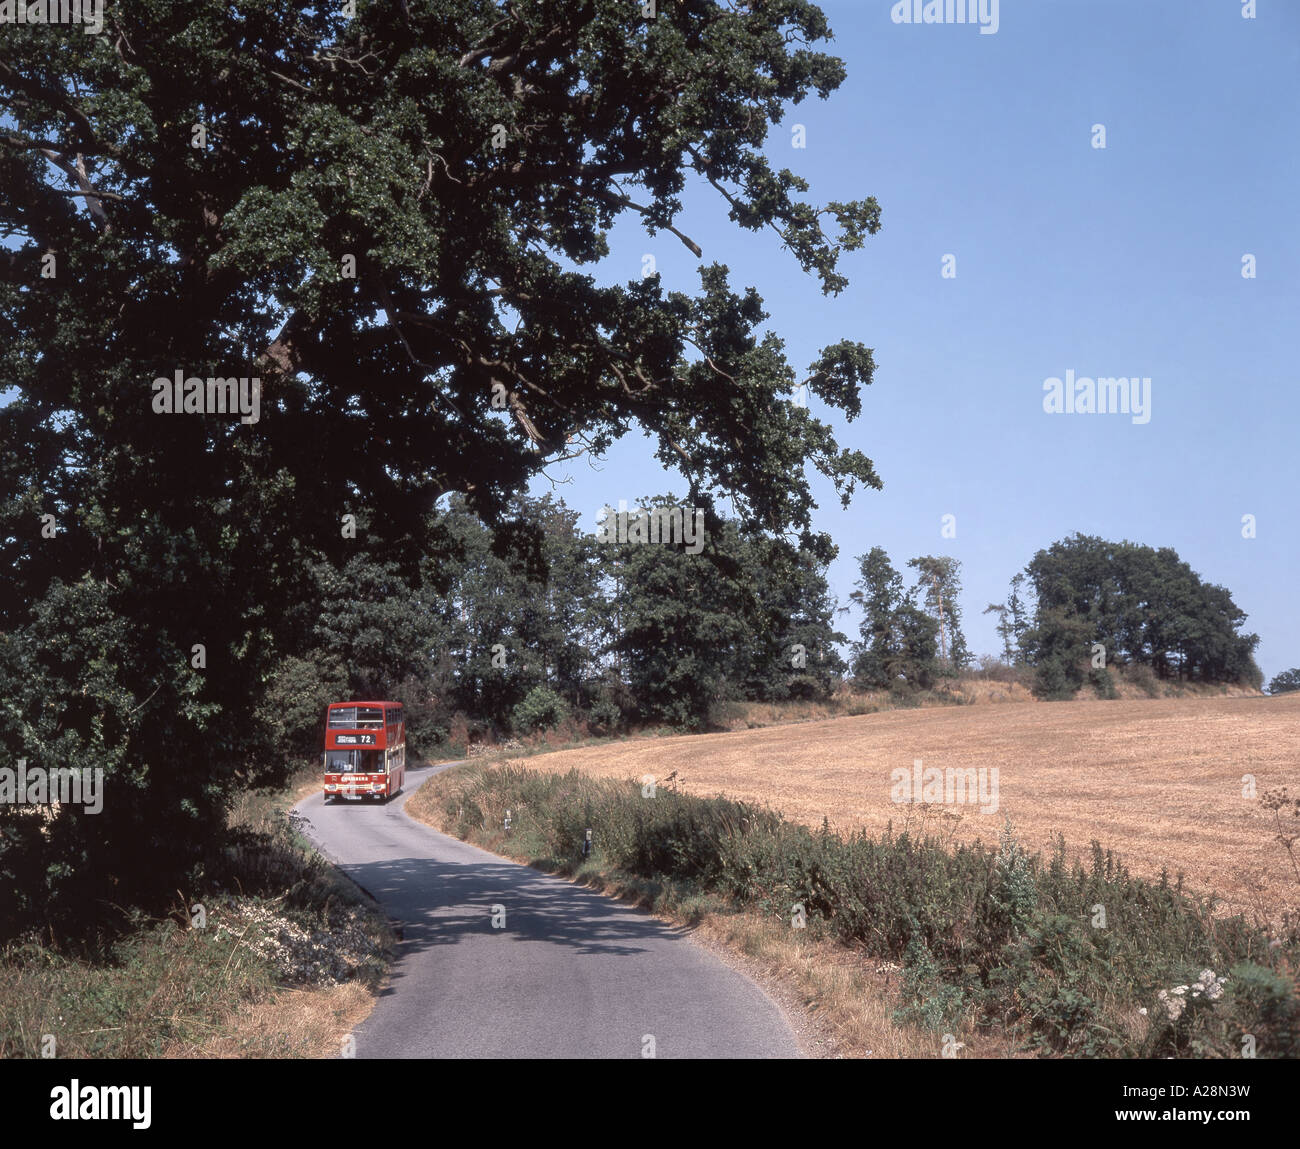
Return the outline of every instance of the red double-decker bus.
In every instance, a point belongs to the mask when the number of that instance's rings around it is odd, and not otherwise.
[[[405,733],[403,707],[400,703],[389,701],[349,701],[332,703],[327,707],[324,758],[324,789],[326,802],[375,798],[387,800],[401,791],[405,778]]]

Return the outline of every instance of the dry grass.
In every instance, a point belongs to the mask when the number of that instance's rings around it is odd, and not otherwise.
[[[209,1038],[198,1042],[173,1041],[162,1055],[171,1058],[229,1059],[283,1057],[308,1058],[339,1058],[345,1039],[373,1008],[375,998],[365,986],[353,981],[342,985],[284,990],[262,1000],[242,1004],[222,1018]]]
[[[784,1006],[806,1052],[815,1057],[894,1059],[930,1059],[944,1056],[943,1035],[917,1026],[896,1024],[892,1016],[900,1004],[901,966],[866,958],[837,942],[809,938],[788,926],[750,912],[707,915],[692,930],[692,937],[740,968]],[[960,1059],[1001,1059],[1029,1056],[1003,1033],[987,1034],[959,1025],[954,1027],[961,1046],[954,1055]]]
[[[723,795],[774,806],[792,820],[818,827],[825,816],[838,831],[899,829],[911,808],[890,802],[891,772],[921,758],[926,768],[998,767],[1000,806],[995,816],[983,815],[973,806],[948,808],[961,819],[951,823],[956,838],[994,840],[1004,815],[1011,816],[1023,844],[1045,849],[1059,832],[1074,855],[1087,850],[1093,838],[1118,852],[1134,874],[1184,873],[1189,889],[1220,894],[1229,909],[1252,909],[1267,916],[1298,901],[1295,878],[1258,801],[1243,797],[1243,775],[1253,774],[1259,792],[1284,785],[1300,789],[1300,693],[1271,697],[1243,694],[1232,696],[967,706],[889,712],[727,733],[611,743],[522,759],[516,763],[541,772],[579,769],[601,777],[665,779],[674,770],[683,789],[699,796]]]
[[[210,1035],[200,1042],[173,1042],[168,1048],[165,1057],[217,1059],[284,1057],[307,1058],[339,1058],[345,1040],[375,1006],[376,987],[359,980],[335,985],[315,985],[282,990],[239,1003],[227,1011]],[[302,765],[275,800],[275,805],[290,808],[323,788],[320,764],[313,760]],[[231,813],[230,824],[260,827],[265,817],[265,803],[250,796],[241,796]],[[342,884],[351,881],[339,872],[338,879]]]
[[[826,699],[759,702],[729,702],[716,709],[712,717],[718,726],[733,731],[783,724],[798,723],[899,709],[898,700],[887,690],[861,691],[845,689]],[[1008,672],[1006,681],[996,677],[971,676],[940,680],[934,689],[917,696],[914,708],[931,709],[956,705],[1022,703],[1037,702],[1029,687]],[[1151,697],[1188,698],[1261,697],[1260,692],[1247,686],[1160,682],[1149,676],[1151,694],[1138,680],[1137,672],[1115,666],[1111,673],[1117,699],[1145,700]],[[1086,685],[1081,693],[1090,700],[1095,692]]]
[[[735,701],[716,709],[712,717],[717,725],[733,731],[788,724],[812,722],[845,716],[853,716],[897,709],[898,702],[887,690],[863,691],[844,690],[828,698],[815,700]],[[1035,701],[1032,694],[1022,683],[975,678],[966,678],[945,683],[920,699],[918,708],[928,709],[955,705]]]

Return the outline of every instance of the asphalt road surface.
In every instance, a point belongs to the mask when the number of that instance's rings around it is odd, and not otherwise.
[[[441,766],[408,772],[406,791],[386,805],[366,803],[325,804],[319,793],[295,807],[308,821],[302,828],[321,850],[382,904],[404,934],[389,983],[355,1036],[358,1058],[798,1058],[800,1049],[776,1005],[756,986],[671,927],[638,910],[439,833],[403,813],[407,797]]]

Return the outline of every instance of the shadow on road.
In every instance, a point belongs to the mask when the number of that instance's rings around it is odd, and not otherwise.
[[[381,904],[402,935],[386,996],[403,977],[403,964],[422,950],[490,937],[571,947],[575,953],[623,956],[646,953],[651,944],[677,943],[690,945],[683,933],[649,914],[520,863],[484,860],[487,853],[407,818],[401,808],[427,776],[427,768],[413,771],[405,794],[393,804],[353,803],[317,807],[309,812],[317,830],[330,839],[334,818],[357,819],[371,844],[382,840],[389,825],[392,829],[391,847],[410,849],[404,830],[415,827],[439,840],[448,849],[465,855],[464,862],[410,856],[363,862],[340,862],[340,867]],[[503,909],[504,926],[493,927],[493,916]],[[435,766],[431,772],[436,773],[452,764]],[[400,828],[387,820],[395,818],[402,824]]]
[[[385,911],[399,922],[403,932],[403,957],[413,949],[460,943],[469,934],[508,936],[515,941],[535,940],[572,946],[582,953],[633,954],[646,948],[636,943],[653,938],[682,938],[677,931],[649,916],[613,902],[603,896],[512,863],[447,864],[423,858],[406,858],[398,860],[345,865],[345,871],[383,904]],[[504,927],[493,928],[494,906],[504,909]]]

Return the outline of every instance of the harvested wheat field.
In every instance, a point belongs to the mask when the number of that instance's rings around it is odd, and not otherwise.
[[[1300,692],[1274,697],[1259,696],[1010,704],[896,711],[729,733],[630,741],[547,754],[514,763],[547,772],[577,768],[596,776],[664,780],[675,770],[680,788],[699,797],[719,794],[771,805],[793,820],[819,827],[826,816],[836,831],[900,829],[909,815],[916,826],[922,809],[891,801],[891,771],[912,771],[915,758],[926,769],[998,769],[997,812],[981,813],[978,805],[945,802],[924,813],[930,830],[994,842],[1007,815],[1022,843],[1044,851],[1060,832],[1072,858],[1089,852],[1092,839],[1117,852],[1133,874],[1157,876],[1164,865],[1191,890],[1219,893],[1227,909],[1258,910],[1271,918],[1279,909],[1300,904],[1300,885],[1284,847],[1274,840],[1273,814],[1243,795],[1243,775],[1252,774],[1259,794],[1284,786],[1300,792]]]

